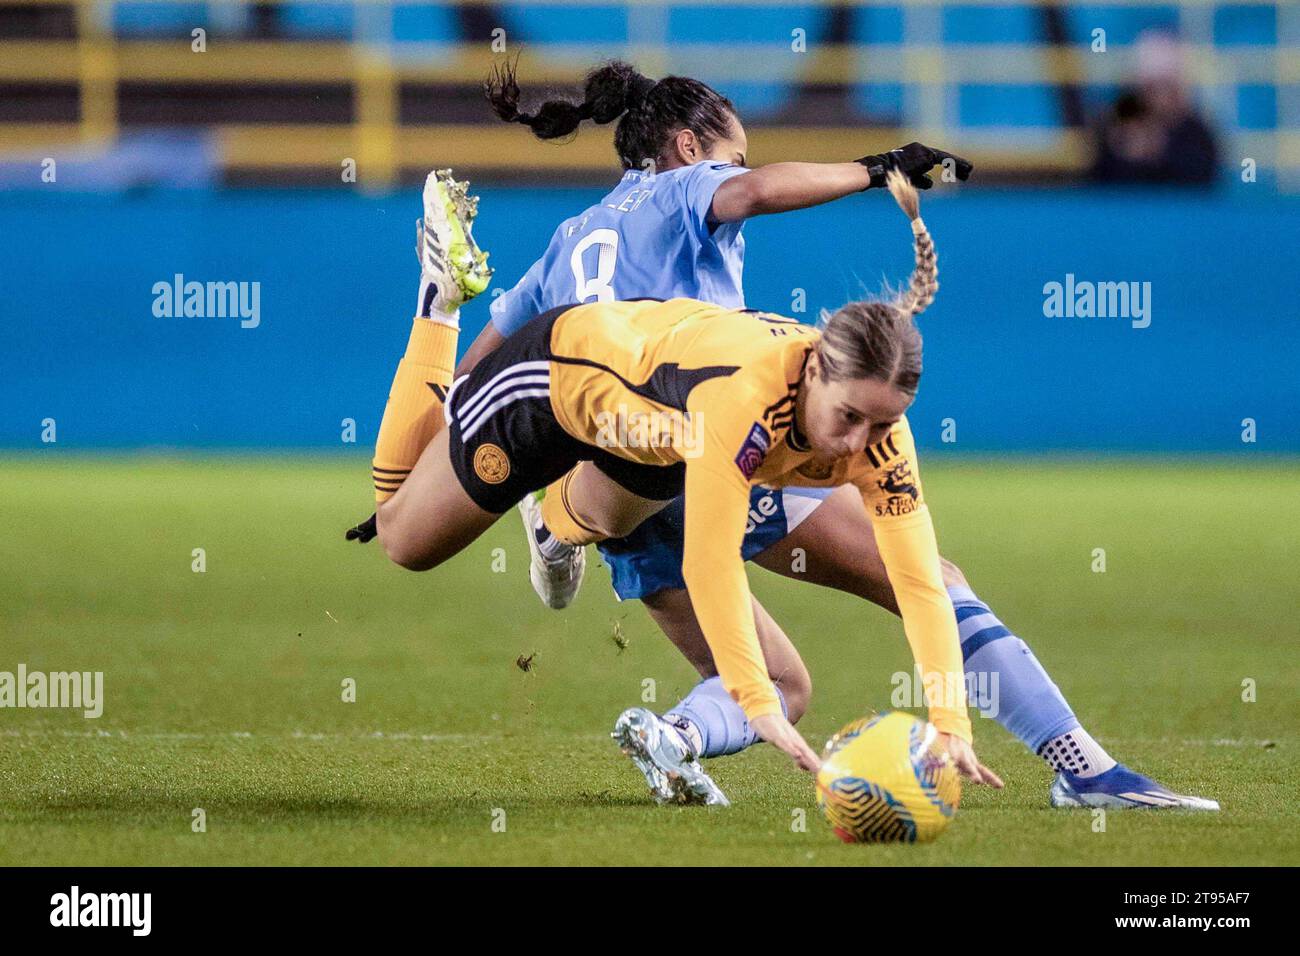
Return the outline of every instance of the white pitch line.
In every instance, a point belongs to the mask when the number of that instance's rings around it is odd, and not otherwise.
[[[226,739],[307,740],[379,740],[433,742],[485,742],[507,739],[502,734],[427,733],[368,731],[347,733],[294,731],[290,732],[261,732],[239,731],[215,732],[95,730],[15,729],[0,730],[0,737],[53,737],[97,739],[217,740]],[[1238,738],[1192,739],[1146,738],[1107,738],[1107,746],[1118,749],[1128,745],[1150,746],[1277,747],[1282,743],[1277,740],[1251,740]],[[605,738],[603,734],[544,734],[537,735],[545,738],[571,740],[596,740]]]
[[[111,731],[102,730],[82,731],[43,729],[21,730],[11,729],[0,731],[0,737],[21,738],[57,737],[79,739],[205,740],[255,739],[278,740],[369,740],[443,742],[457,741],[481,742],[507,739],[503,734],[423,734],[377,731],[349,733],[330,733],[297,731],[284,733],[271,733],[240,731],[208,733],[173,731],[139,732],[121,730]],[[567,740],[587,740],[602,739],[602,735],[570,735],[549,734],[541,736]]]

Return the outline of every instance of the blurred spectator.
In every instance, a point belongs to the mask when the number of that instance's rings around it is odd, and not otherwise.
[[[1114,183],[1152,183],[1203,186],[1213,185],[1218,168],[1218,148],[1212,130],[1194,111],[1182,77],[1181,49],[1175,39],[1166,33],[1148,31],[1137,42],[1137,85],[1121,93],[1098,129],[1093,175],[1098,180]]]
[[[255,2],[250,4],[248,32],[250,36],[263,40],[278,39],[282,34],[282,28],[280,20],[280,11],[278,5],[274,3]]]

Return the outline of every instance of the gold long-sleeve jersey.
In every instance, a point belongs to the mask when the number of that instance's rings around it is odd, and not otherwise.
[[[804,366],[820,335],[816,329],[776,315],[726,309],[697,300],[594,302],[561,313],[551,329],[550,400],[557,421],[569,435],[629,460],[652,465],[685,464],[684,580],[723,684],[750,717],[780,713],[780,704],[760,650],[741,553],[752,483],[773,487],[855,485],[860,491],[902,615],[905,632],[922,675],[932,723],[940,730],[970,740],[959,638],[953,609],[942,580],[935,533],[922,493],[915,448],[907,422],[900,420],[882,442],[821,469],[795,429],[795,396]]]

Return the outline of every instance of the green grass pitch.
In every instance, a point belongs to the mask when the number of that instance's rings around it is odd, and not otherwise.
[[[527,582],[527,553],[513,514],[452,564],[419,576],[388,565],[377,545],[345,544],[341,532],[369,509],[365,459],[80,457],[55,453],[0,462],[6,543],[0,549],[0,669],[104,671],[106,708],[97,721],[67,711],[0,709],[0,864],[709,864],[852,865],[928,864],[1203,865],[1300,864],[1297,613],[1300,483],[1295,464],[1110,459],[1102,462],[927,458],[927,488],[945,553],[963,566],[977,591],[1036,652],[1089,728],[1117,757],[1173,786],[1219,798],[1222,814],[1111,813],[1098,833],[1091,813],[1048,808],[1049,771],[992,721],[976,720],[977,748],[1009,784],[1001,794],[969,787],[950,830],[932,846],[841,846],[818,817],[811,782],[766,745],[710,765],[733,808],[657,808],[607,735],[614,717],[653,679],[660,710],[693,684],[694,676],[637,604],[616,604],[604,568],[594,567],[575,607],[560,614],[540,607]],[[754,589],[798,643],[814,676],[813,706],[800,727],[815,747],[849,718],[889,705],[890,675],[911,665],[899,622],[860,601],[751,570]],[[1094,548],[1105,548],[1106,572],[1092,571]],[[341,700],[344,679],[356,680],[356,702]],[[192,571],[193,549],[205,549],[206,571]],[[206,832],[192,832],[194,809],[206,812]],[[1245,680],[1255,681],[1255,702],[1242,701]],[[519,656],[535,655],[531,673],[515,665]]]

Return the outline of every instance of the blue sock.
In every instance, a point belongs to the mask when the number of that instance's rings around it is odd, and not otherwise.
[[[947,589],[957,616],[968,687],[974,689],[972,704],[991,716],[1036,754],[1050,741],[1076,730],[1081,726],[1060,691],[1025,643],[1002,624],[990,610],[969,588],[955,586]]]
[[[663,715],[665,720],[678,726],[696,749],[698,757],[715,757],[736,753],[761,740],[750,726],[741,707],[734,701],[723,687],[720,677],[716,676],[700,682],[675,706]],[[776,690],[784,714],[788,714],[783,694],[778,686]]]

